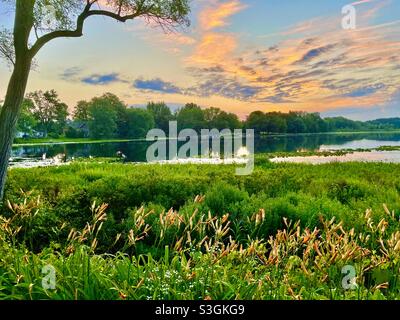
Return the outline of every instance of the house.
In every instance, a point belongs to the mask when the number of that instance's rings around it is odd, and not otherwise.
[[[26,132],[18,131],[15,136],[17,138],[25,138],[23,139],[30,138],[43,138],[45,133],[37,131],[32,129],[30,132]]]
[[[68,120],[67,123],[67,127],[72,129],[72,130],[76,132],[81,136],[85,138],[89,137],[90,132],[89,129],[88,123],[84,121],[76,121]]]

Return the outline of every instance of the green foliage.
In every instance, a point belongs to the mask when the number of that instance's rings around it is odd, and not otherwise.
[[[163,209],[168,210],[172,208],[189,214],[196,208],[205,214],[209,212],[220,217],[226,214],[231,215],[234,233],[237,239],[246,239],[249,234],[256,234],[247,221],[262,208],[268,217],[258,230],[257,236],[271,235],[282,226],[283,216],[295,221],[300,220],[303,226],[315,227],[319,225],[319,215],[329,219],[336,215],[347,227],[362,231],[362,224],[358,218],[370,207],[378,216],[384,202],[396,211],[400,210],[398,165],[390,164],[371,164],[357,163],[333,164],[317,166],[286,164],[276,165],[265,161],[261,167],[257,165],[253,175],[241,177],[235,175],[235,166],[189,165],[127,165],[115,163],[77,162],[65,167],[36,168],[28,170],[14,169],[10,171],[5,198],[16,203],[20,197],[20,190],[34,190],[34,195],[41,195],[45,201],[42,209],[56,217],[60,224],[67,222],[71,227],[83,228],[90,214],[87,209],[93,201],[109,204],[108,212],[113,217],[115,224],[105,226],[109,232],[109,241],[104,243],[105,248],[110,247],[116,234],[124,227],[124,222],[135,208],[151,204],[156,210],[156,219]],[[205,195],[205,200],[200,204],[193,205],[193,199],[198,195]],[[46,240],[35,249],[48,245]],[[141,248],[146,252],[150,249],[145,246]]]
[[[69,125],[65,132],[65,137],[68,138],[72,139],[85,138],[85,132],[81,130],[75,128]]]
[[[345,180],[337,181],[337,182],[333,183],[329,189],[328,194],[331,198],[334,198],[338,200],[342,203],[349,203],[354,200],[362,199],[365,195],[365,187],[356,182],[354,183],[350,183]]]
[[[169,129],[169,121],[173,120],[173,116],[169,107],[163,102],[153,103],[155,102],[149,102],[146,108],[153,116],[155,122],[155,126],[160,129],[167,133]]]
[[[232,113],[228,113],[218,108],[211,107],[204,110],[204,117],[207,122],[209,130],[215,128],[219,130],[228,129],[232,130],[241,128],[241,123],[237,116]]]
[[[133,108],[126,111],[127,126],[128,128],[127,133],[127,137],[132,138],[142,138],[146,136],[149,130],[151,130],[155,125],[153,115],[149,111],[142,109],[137,108]]]
[[[287,117],[287,132],[290,133],[303,133],[307,131],[306,124],[305,124],[303,119],[299,116],[298,117],[298,113],[292,112],[290,112]]]
[[[370,126],[366,123],[364,123],[360,121],[354,121],[347,119],[343,117],[332,117],[334,118],[329,118],[325,119],[326,122],[329,130],[341,131],[350,130],[354,130],[371,129],[369,128],[373,126]]]
[[[258,133],[288,133],[292,134],[305,133],[315,133],[343,131],[380,130],[378,129],[385,130],[396,129],[396,118],[385,121],[380,120],[363,122],[359,121],[355,121],[341,117],[327,118],[322,119],[318,113],[296,112],[283,113],[275,112],[264,113],[261,111],[255,111],[250,114],[245,122],[245,127],[254,129]]]
[[[206,122],[204,118],[204,114],[200,106],[192,103],[188,103],[183,108],[178,111],[176,117],[178,124],[178,130],[186,129],[188,128],[196,130],[198,133],[202,129],[206,128]]]
[[[30,112],[38,124],[35,127],[36,130],[42,132],[45,137],[50,133],[54,136],[62,135],[65,127],[68,115],[68,106],[59,100],[57,92],[52,90],[48,91],[38,91],[28,94],[24,103],[25,107],[25,112]]]
[[[202,129],[228,129],[232,130],[241,128],[254,129],[257,134],[283,134],[316,133],[330,131],[389,129],[393,129],[396,121],[359,122],[339,117],[322,119],[318,113],[294,112],[285,113],[275,112],[266,113],[259,111],[252,112],[243,123],[235,114],[226,112],[218,108],[211,107],[204,109],[194,103],[188,103],[173,116],[170,109],[164,102],[150,102],[146,108],[147,112],[138,109],[130,110],[125,103],[114,94],[108,93],[88,101],[78,101],[73,114],[73,122],[67,125],[67,106],[58,100],[58,96],[55,90],[43,92],[39,91],[28,95],[24,102],[18,126],[19,131],[30,134],[34,130],[55,138],[65,135],[66,138],[76,139],[90,136],[92,139],[129,138],[144,138],[149,130],[153,128],[159,128],[167,133],[169,128],[169,121],[176,120],[178,124],[178,129],[195,129],[198,133]]]
[[[399,129],[400,127],[400,118],[396,117],[398,118],[388,118],[378,119],[370,121],[368,121],[368,123],[375,127],[377,127],[381,129],[389,129],[387,128],[395,129]]]
[[[89,121],[89,111],[90,103],[86,102],[88,101],[79,101],[78,102],[73,113],[73,119],[76,121],[85,122]]]
[[[167,1],[163,0],[126,0],[122,1],[118,0],[108,0],[107,3],[106,11],[121,17],[132,15],[139,16],[150,20],[154,20],[164,27],[170,27],[189,24],[188,16],[190,8],[187,0],[171,0]],[[34,22],[35,30],[42,33],[60,30],[73,30],[76,26],[76,20],[79,14],[83,13],[85,6],[87,10],[94,8],[98,4],[98,0],[90,1],[90,7],[86,7],[86,2],[81,1],[69,0],[57,1],[59,0],[36,0],[34,10]]]
[[[278,175],[287,185],[276,192],[265,193],[262,187],[255,191],[243,177],[235,177],[228,167],[166,166],[134,166],[127,175],[140,180],[142,190],[151,174],[158,174],[160,181],[196,174],[215,180],[202,182],[205,186],[211,185],[203,195],[189,200],[177,210],[165,210],[164,206],[153,202],[134,207],[127,204],[131,190],[127,190],[119,211],[125,205],[130,207],[118,218],[112,213],[111,206],[96,204],[86,191],[91,185],[107,176],[123,177],[129,167],[116,164],[77,163],[68,168],[46,168],[31,170],[11,170],[11,181],[17,184],[23,181],[37,189],[28,195],[12,191],[13,185],[9,185],[7,197],[11,200],[0,215],[0,299],[122,299],[335,299],[398,299],[400,292],[399,282],[400,250],[399,215],[379,205],[376,211],[353,209],[329,196],[332,184],[346,189],[340,179],[347,175],[352,179],[346,185],[364,184],[365,176],[361,173],[367,166],[373,174],[381,174],[386,193],[390,193],[391,182],[385,179],[397,165],[376,165],[356,164],[314,167],[310,166],[276,166],[260,170],[251,178],[259,184],[269,179],[256,180],[264,174],[268,178]],[[357,274],[357,290],[345,290],[342,286],[344,264],[354,266]],[[54,267],[56,275],[56,290],[45,290],[42,285],[42,266]],[[296,190],[295,185],[303,185],[304,192],[284,192],[289,189]],[[348,217],[347,222],[336,223],[332,217]],[[289,177],[297,170],[300,174],[291,183]],[[103,191],[93,184],[100,198]],[[75,213],[67,210],[76,205]],[[214,205],[219,214],[211,212]],[[189,180],[187,186],[193,185],[194,180]],[[360,194],[356,200],[360,208]],[[113,179],[110,183],[115,184],[119,179]],[[362,197],[369,196],[366,189]]]
[[[240,208],[241,204],[249,201],[249,197],[247,192],[240,189],[225,182],[217,182],[213,187],[209,189],[205,195],[204,208],[206,212],[209,211],[221,216],[227,213],[231,213],[234,214],[240,212]]]
[[[115,109],[113,104],[105,97],[101,97],[99,98],[95,98],[91,101],[89,109],[89,126],[90,134],[91,138],[98,139],[107,139],[116,137],[118,128],[117,123],[118,115],[118,111]]]
[[[245,124],[246,128],[250,129],[254,129],[256,133],[266,132],[266,127],[265,120],[266,118],[264,113],[260,111],[254,111],[248,116]]]
[[[33,110],[32,101],[25,98],[21,106],[21,109],[17,124],[17,131],[22,132],[28,135],[32,135],[34,128],[37,127],[38,122],[31,110]]]

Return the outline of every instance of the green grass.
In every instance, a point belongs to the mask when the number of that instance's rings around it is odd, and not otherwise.
[[[266,156],[257,156],[254,174],[247,176],[235,176],[235,166],[191,165],[160,165],[78,162],[68,166],[10,170],[6,190],[7,203],[1,208],[0,233],[0,299],[203,299],[209,297],[213,299],[399,299],[400,235],[400,165],[376,163],[334,163],[320,166],[270,163]],[[343,276],[341,272],[344,265],[353,265],[357,271],[358,290],[343,290],[341,283]],[[58,290],[44,290],[41,285],[42,277],[41,268],[48,264],[56,268]],[[299,225],[284,223],[288,221],[298,221]]]

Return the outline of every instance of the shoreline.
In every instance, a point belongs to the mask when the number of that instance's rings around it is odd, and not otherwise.
[[[83,144],[89,144],[112,143],[142,142],[147,142],[146,138],[120,139],[115,139],[95,140],[82,138],[74,140],[75,139],[55,139],[53,142],[50,138],[48,141],[40,139],[36,142],[32,139],[27,142],[19,142],[13,143],[12,147],[15,148],[19,147],[47,145],[60,145]],[[287,137],[306,136],[329,135],[349,135],[372,134],[400,134],[400,129],[395,130],[387,130],[365,131],[335,131],[331,132],[309,133],[278,133],[260,134],[256,135],[256,139],[263,139],[271,137]],[[166,140],[170,140],[167,137]]]

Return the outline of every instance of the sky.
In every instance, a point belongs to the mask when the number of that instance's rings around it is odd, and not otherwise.
[[[45,46],[39,54],[28,84],[28,91],[55,89],[72,110],[78,100],[87,100],[107,92],[113,92],[129,105],[144,105],[150,101],[163,101],[175,108],[191,101],[205,107],[217,107],[236,114],[243,119],[253,111],[298,111],[319,112],[324,116],[344,116],[352,119],[361,120],[400,116],[400,0],[323,0],[191,0],[190,27],[180,28],[173,33],[168,33],[139,19],[124,24],[105,17],[91,17],[86,21],[83,38],[74,39],[58,39]],[[344,29],[341,22],[346,16],[342,11],[343,7],[350,4],[355,8],[356,29]],[[5,61],[0,61],[0,99],[4,96],[11,70]],[[13,14],[0,3],[0,24],[11,26]]]

